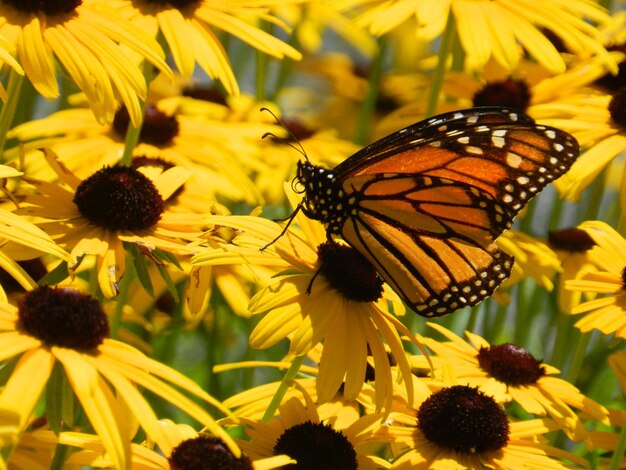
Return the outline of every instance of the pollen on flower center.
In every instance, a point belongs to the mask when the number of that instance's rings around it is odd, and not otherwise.
[[[308,421],[291,427],[279,437],[274,447],[274,455],[285,454],[296,460],[299,463],[287,465],[281,468],[299,470],[349,470],[356,469],[358,465],[355,449],[344,434],[325,424]]]
[[[170,145],[179,132],[179,124],[176,116],[170,116],[161,111],[155,106],[151,104],[147,104],[144,114],[144,118],[139,138],[140,142],[156,146],[161,148]],[[127,128],[130,122],[130,117],[128,111],[125,107],[121,107],[115,114],[112,127],[116,134],[122,138],[126,135]]]
[[[506,106],[515,108],[522,111],[526,111],[531,99],[531,94],[528,85],[522,80],[517,80],[509,78],[505,80],[487,83],[482,89],[475,93],[473,100],[473,106]]]
[[[381,299],[383,282],[372,265],[366,258],[353,248],[330,242],[326,242],[318,246],[319,273],[328,281],[329,285],[348,299],[361,302],[372,302]]]
[[[1,0],[0,3],[11,6],[20,12],[29,13],[35,13],[42,12],[47,15],[66,14],[73,11],[82,4],[82,0]]]
[[[196,438],[184,440],[173,450],[168,460],[171,470],[186,470],[207,469],[230,470],[251,470],[254,468],[250,459],[244,455],[238,458],[234,456],[230,450],[220,438],[200,435]]]
[[[73,200],[82,216],[93,224],[112,231],[123,230],[136,231],[150,228],[160,220],[164,207],[164,201],[152,181],[140,172],[132,168],[126,167],[105,167],[86,179],[78,186]]]
[[[417,427],[428,440],[442,448],[466,454],[474,454],[478,453],[496,451],[502,448],[507,444],[510,430],[507,415],[492,397],[488,396],[472,387],[459,385],[445,388],[434,393],[420,405],[417,414]]]
[[[523,348],[514,344],[509,343],[505,343],[500,345],[488,347],[481,347],[477,356],[478,362],[482,369],[498,380],[508,385],[526,385],[536,383],[541,377],[545,375],[545,368],[541,365],[542,361],[536,359],[527,351]]]
[[[18,322],[19,328],[28,334],[40,340],[47,346],[58,346],[82,351],[96,348],[109,334],[109,326],[107,317],[97,300],[90,296],[69,288],[60,288],[41,286],[25,294],[18,303]]]

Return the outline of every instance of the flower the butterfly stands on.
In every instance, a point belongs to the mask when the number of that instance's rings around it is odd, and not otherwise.
[[[511,226],[514,218],[545,186],[565,173],[580,154],[578,143],[570,134],[555,128],[536,124],[530,117],[510,108],[484,107],[457,111],[436,116],[402,129],[367,146],[331,170],[300,160],[295,179],[304,195],[295,212],[302,211],[307,217],[324,223],[329,241],[340,237],[369,261],[381,276],[408,305],[423,317],[443,316],[463,307],[476,305],[489,296],[510,274],[513,258],[499,249],[495,243],[498,236]],[[287,221],[292,222],[295,213]]]

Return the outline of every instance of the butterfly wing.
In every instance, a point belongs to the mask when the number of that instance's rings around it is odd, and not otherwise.
[[[490,107],[465,110],[439,115],[396,132],[362,149],[330,172],[308,164],[300,164],[298,178],[307,192],[302,207],[307,215],[325,223],[329,237],[338,234],[348,243],[367,257],[380,274],[407,303],[424,316],[444,315],[464,306],[474,305],[491,294],[510,273],[513,258],[498,249],[494,240],[511,224],[514,217],[543,187],[567,171],[579,154],[578,144],[572,136],[557,129],[536,124],[531,118],[513,109]]]
[[[490,295],[510,273],[513,258],[500,251],[493,241],[495,235],[510,225],[504,209],[492,196],[473,186],[444,178],[401,174],[387,174],[374,177],[358,176],[345,180],[352,193],[359,200],[351,217],[345,221],[341,233],[344,240],[367,257],[379,273],[402,299],[421,315],[429,317],[443,315],[463,307],[477,304]]]
[[[344,182],[353,177],[361,175],[376,175],[388,173],[402,173],[444,178],[476,187],[496,198],[504,208],[509,221],[537,194],[549,183],[565,173],[579,155],[578,143],[571,135],[558,129],[535,124],[529,117],[515,111],[498,108],[476,108],[471,110],[448,114],[402,130],[367,147],[338,166],[334,171],[338,180]]]
[[[372,162],[379,161],[397,153],[398,148],[406,149],[440,139],[444,132],[449,132],[470,127],[498,124],[506,124],[533,125],[534,121],[526,115],[512,108],[498,107],[476,107],[442,114],[429,118],[397,131],[363,148],[334,168],[334,174],[341,176],[347,176],[356,173],[363,168],[367,168]]]

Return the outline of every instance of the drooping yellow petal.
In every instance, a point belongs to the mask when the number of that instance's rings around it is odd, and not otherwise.
[[[54,363],[54,356],[47,350],[42,348],[38,348],[27,352],[20,358],[13,371],[0,396],[0,403],[19,413],[21,418],[20,423],[20,428],[24,429],[28,424],[35,407],[42,395],[45,386],[52,371]]]
[[[53,348],[54,354],[64,366],[65,373],[92,426],[102,441],[112,460],[117,468],[127,468],[130,461],[130,445],[129,436],[121,436],[120,427],[118,421],[121,417],[117,416],[107,395],[112,396],[107,384],[99,378],[97,370],[79,353],[73,350],[62,348]]]

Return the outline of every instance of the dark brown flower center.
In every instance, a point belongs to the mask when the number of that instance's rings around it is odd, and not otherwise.
[[[90,296],[69,288],[61,288],[42,286],[24,294],[18,303],[18,327],[26,333],[40,340],[47,346],[56,346],[74,349],[79,351],[90,350],[98,346],[109,334],[109,326],[107,317],[97,300]]]
[[[355,449],[344,434],[325,424],[306,421],[306,422],[293,426],[285,431],[278,439],[274,447],[274,455],[285,454],[296,460],[297,464],[290,464],[281,468],[295,470],[352,470],[358,467]]]
[[[130,164],[133,169],[138,169],[142,167],[152,167],[159,168],[163,171],[167,170],[176,166],[161,158],[155,157],[139,156],[135,156]],[[170,203],[176,199],[184,190],[184,185],[182,185],[164,202]]]
[[[625,266],[622,270],[621,276],[622,286],[622,290],[626,290],[626,268]]]
[[[277,137],[272,135],[272,140],[277,143],[293,143],[310,138],[315,134],[316,130],[311,128],[301,121],[293,118],[283,118],[282,122],[289,131],[288,135],[284,137]]]
[[[136,231],[150,228],[160,220],[164,207],[164,201],[152,181],[140,172],[130,167],[105,167],[86,179],[78,186],[73,200],[82,216],[93,224],[112,231],[123,230]]]
[[[171,144],[179,132],[179,124],[176,116],[169,116],[161,111],[155,106],[151,104],[147,104],[145,109],[144,118],[139,138],[140,142],[163,148]],[[130,117],[128,111],[125,107],[121,107],[116,113],[113,121],[112,128],[119,137],[123,139],[125,135],[130,122]]]
[[[21,12],[34,14],[42,12],[46,15],[69,14],[82,4],[82,0],[1,0],[0,3],[5,5],[9,5]]]
[[[626,129],[626,88],[622,88],[614,94],[609,104],[608,109],[611,117],[614,123],[625,129]]]
[[[576,228],[570,228],[551,232],[550,231],[548,238],[548,242],[551,247],[556,250],[561,250],[571,252],[579,252],[581,253],[589,250],[596,244],[586,231]]]
[[[183,8],[197,4],[201,1],[199,0],[143,0],[147,3],[158,4],[163,5],[168,4],[172,6],[177,9],[183,9]]]
[[[244,455],[238,458],[234,456],[230,450],[221,439],[216,437],[204,436],[199,437],[182,441],[172,452],[168,460],[170,470],[253,470],[253,465],[250,459]]]
[[[545,368],[541,365],[542,361],[538,360],[522,347],[509,343],[505,343],[500,345],[487,347],[481,347],[477,356],[479,364],[483,370],[499,381],[512,386],[535,384],[539,379],[545,375]]]
[[[428,440],[442,448],[465,454],[473,454],[496,451],[506,446],[509,436],[509,422],[506,414],[493,398],[469,386],[451,386],[434,393],[422,403],[417,412],[417,427]]]
[[[503,106],[512,107],[522,111],[526,110],[530,103],[531,95],[528,85],[522,80],[509,79],[488,83],[473,96],[473,106]]]
[[[626,60],[622,60],[618,65],[618,73],[615,75],[611,73],[608,73],[596,80],[595,85],[607,92],[611,94],[615,93],[623,87],[626,87]],[[612,51],[619,51],[626,54],[626,44],[617,44],[612,46],[607,47],[607,50]]]
[[[185,87],[182,91],[182,95],[188,97],[195,99],[214,103],[222,105],[227,106],[226,96],[223,92],[214,87],[200,86],[191,86]]]
[[[329,285],[348,299],[361,302],[372,302],[381,298],[383,290],[383,281],[369,261],[353,248],[331,242],[326,242],[318,246],[318,253],[319,273],[328,281]]]

